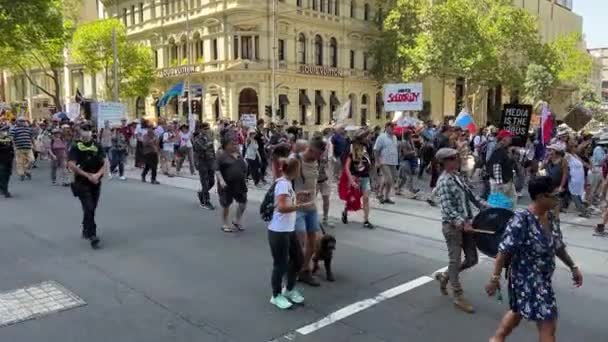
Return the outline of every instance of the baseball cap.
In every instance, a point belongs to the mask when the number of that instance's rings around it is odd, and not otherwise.
[[[503,129],[497,133],[496,138],[500,140],[501,139],[511,137],[515,136],[509,131],[504,129]]]

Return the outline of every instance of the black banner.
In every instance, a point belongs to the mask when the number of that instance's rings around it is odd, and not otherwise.
[[[516,145],[525,145],[529,132],[530,124],[532,116],[533,108],[531,105],[510,104],[505,104],[502,114],[500,127],[511,132],[516,137],[520,137],[512,142]]]

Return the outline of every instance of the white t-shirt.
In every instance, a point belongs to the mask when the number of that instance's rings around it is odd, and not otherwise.
[[[171,141],[171,136],[174,134],[170,132],[165,132],[163,135],[163,150],[169,152],[174,152],[174,143],[175,142]]]
[[[258,145],[256,141],[254,139],[253,141],[248,144],[250,145],[247,145],[245,156],[246,159],[254,160],[257,159]]]
[[[180,132],[179,137],[179,146],[181,147],[185,147],[192,148],[191,135],[189,132],[186,133]]]
[[[288,213],[279,213],[276,207],[269,225],[268,229],[275,232],[293,232],[295,229],[296,215],[295,211]],[[275,206],[277,203],[277,197],[281,195],[288,195],[288,201],[291,201],[292,205],[295,203],[295,193],[292,186],[292,182],[283,177],[277,179],[274,194]]]

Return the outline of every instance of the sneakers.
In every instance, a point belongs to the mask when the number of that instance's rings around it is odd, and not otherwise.
[[[318,287],[320,286],[320,282],[313,276],[312,275],[310,271],[304,271],[302,272],[301,272],[298,278],[298,281],[302,282],[310,286],[314,287]]]
[[[283,296],[288,299],[291,303],[296,304],[303,304],[305,299],[304,298],[300,292],[296,289],[292,289],[291,291],[287,291],[285,288],[283,291]]]
[[[9,192],[7,191],[2,193],[5,198],[12,198],[12,194]]]
[[[447,296],[448,294],[447,286],[448,282],[448,279],[444,273],[440,272],[439,272],[435,274],[435,281],[436,279],[439,283],[440,291],[442,295]]]
[[[465,299],[463,295],[457,295],[454,300],[454,305],[459,309],[467,313],[473,314],[475,311],[472,305]]]
[[[291,308],[293,305],[284,295],[280,294],[279,295],[271,297],[270,302],[272,304],[278,308],[282,310],[286,310]]]
[[[125,181],[128,179],[124,176],[121,176],[120,179],[121,181]]]
[[[210,210],[215,210],[215,207],[209,202],[202,202],[198,205],[203,209]]]
[[[375,228],[374,225],[372,225],[369,221],[365,221],[363,224],[363,227],[369,229],[373,229]]]
[[[156,180],[152,180],[150,183],[154,185],[158,185],[161,183]]]

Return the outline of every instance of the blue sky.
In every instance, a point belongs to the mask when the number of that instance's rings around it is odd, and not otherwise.
[[[584,23],[584,32],[586,39],[588,48],[608,47],[608,30],[606,30],[606,22],[608,18],[608,0],[573,0],[574,6],[574,11],[583,17]]]

